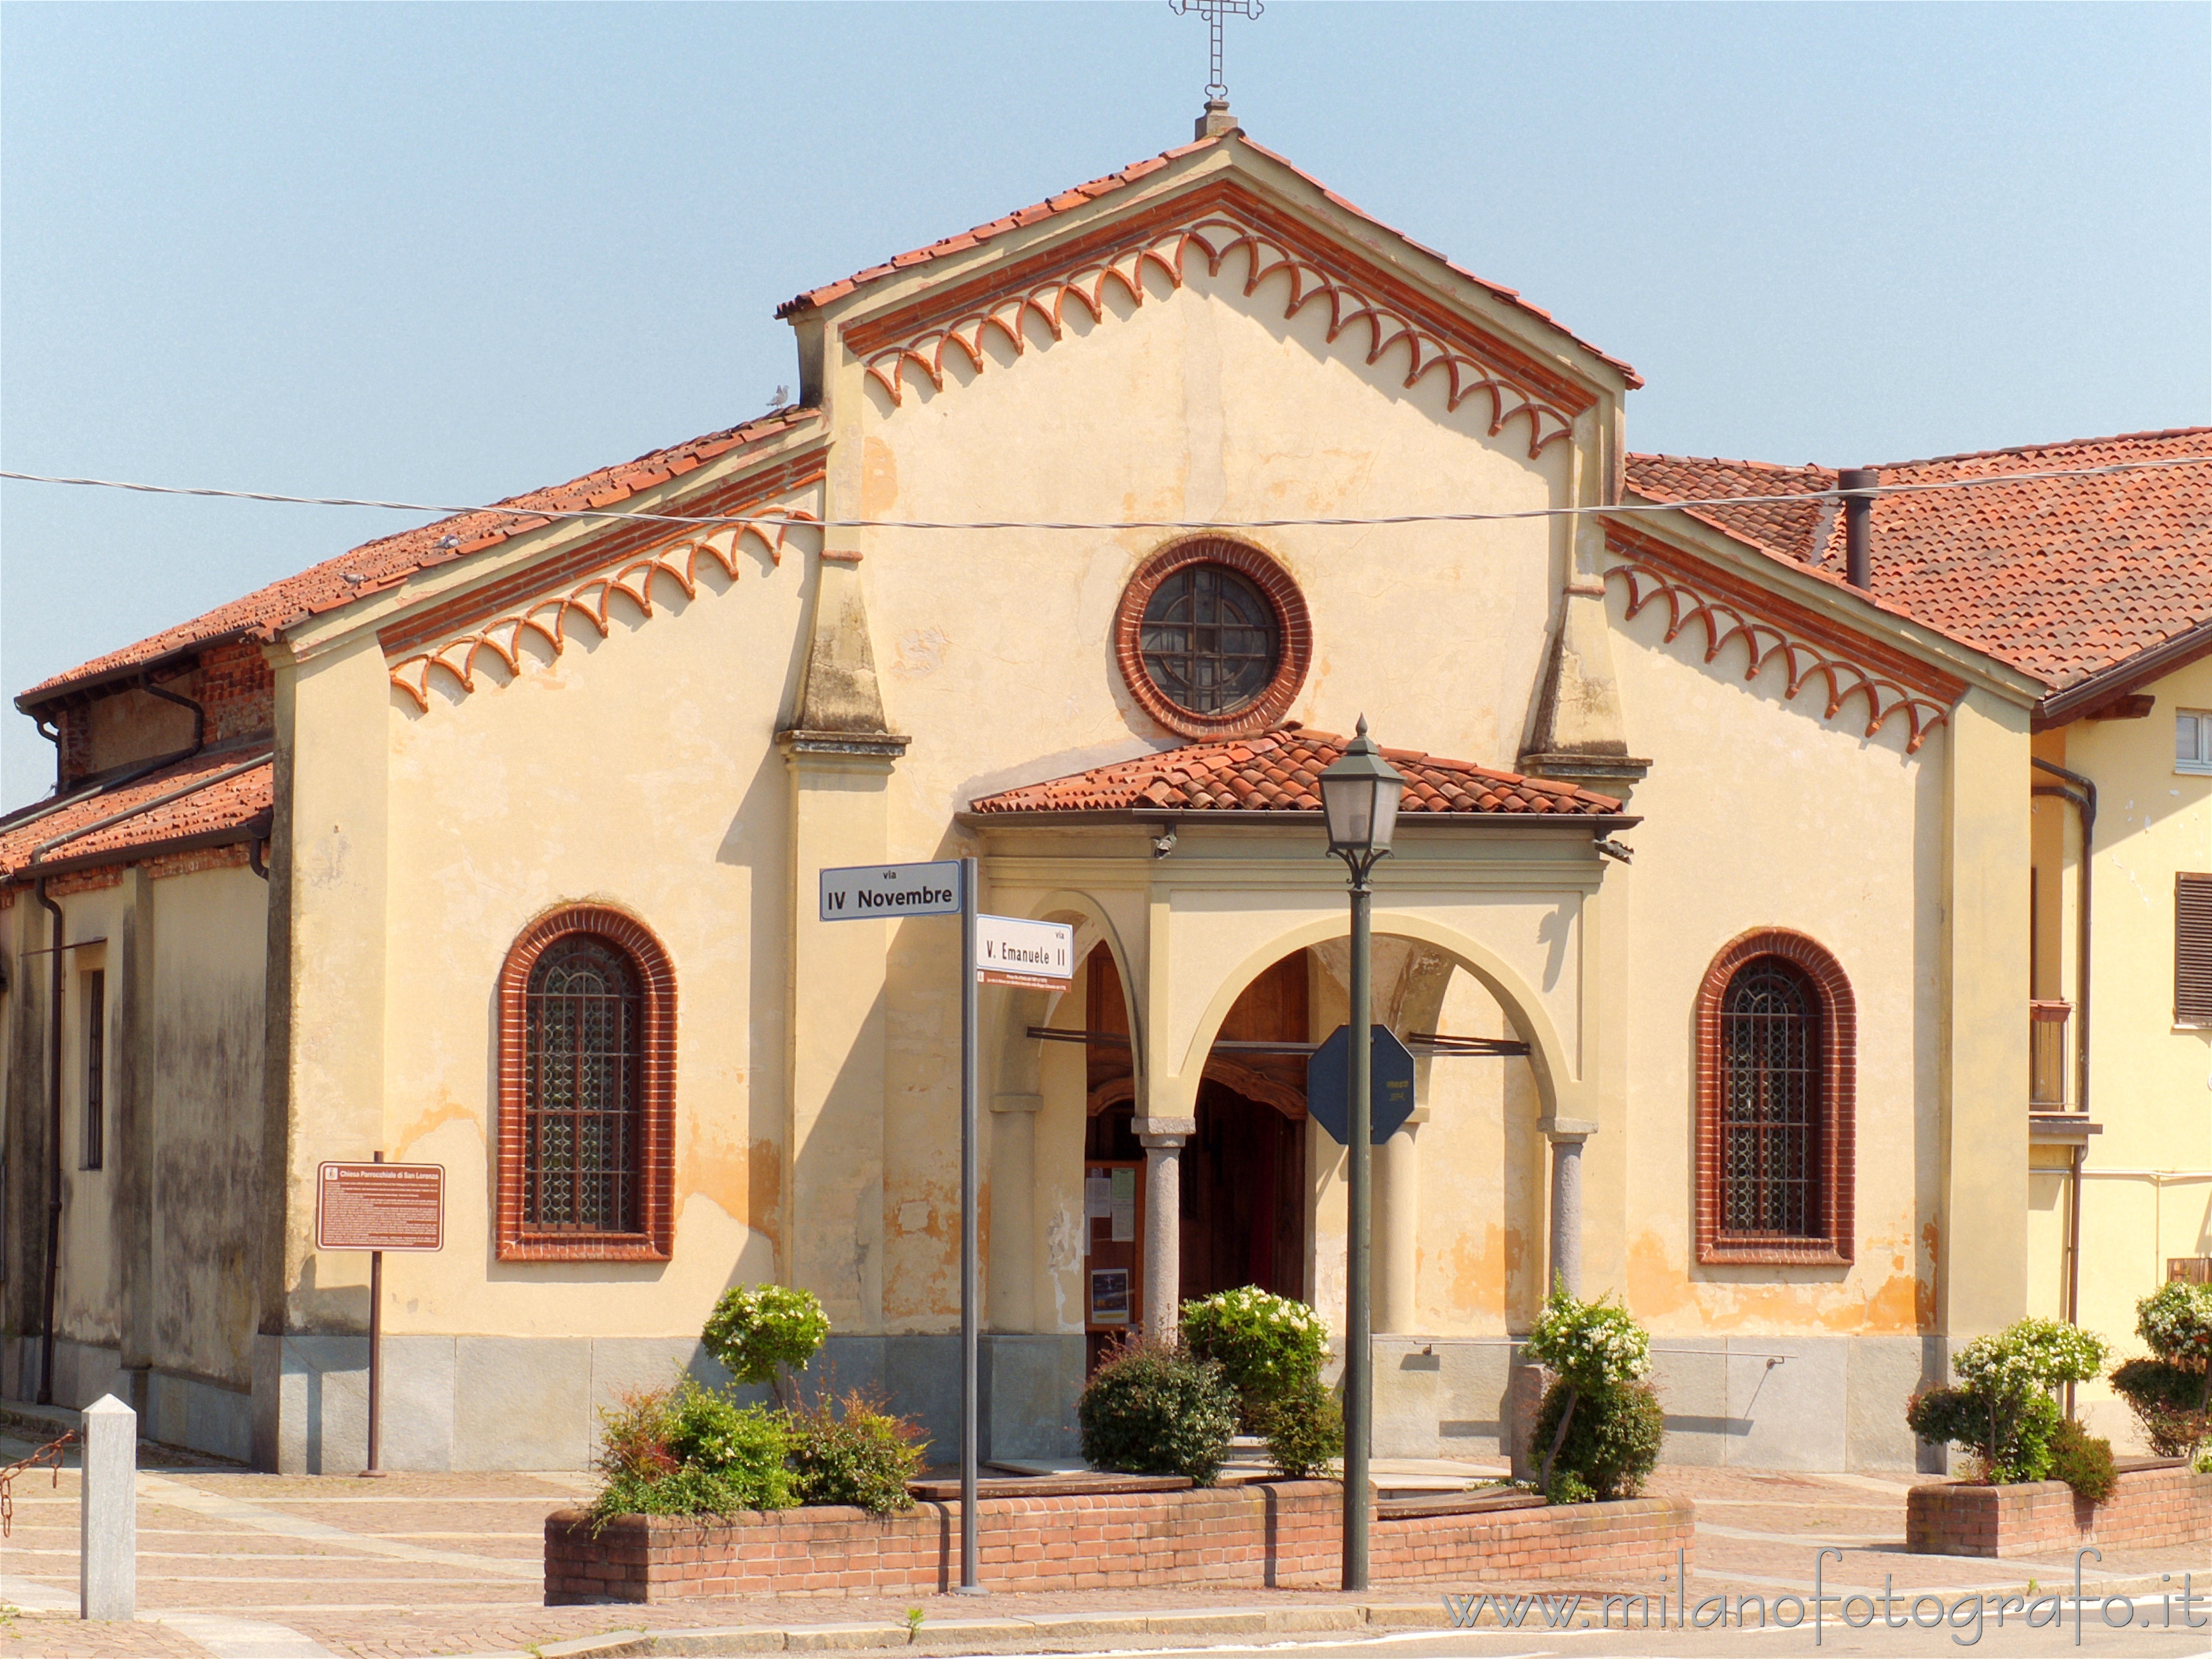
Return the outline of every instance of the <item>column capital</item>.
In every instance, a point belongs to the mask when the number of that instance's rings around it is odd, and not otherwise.
[[[1133,1120],[1132,1129],[1144,1146],[1179,1146],[1195,1133],[1197,1127],[1194,1117],[1139,1116]]]
[[[1578,1145],[1600,1130],[1601,1126],[1596,1120],[1552,1116],[1540,1119],[1538,1127],[1553,1144],[1569,1143]]]

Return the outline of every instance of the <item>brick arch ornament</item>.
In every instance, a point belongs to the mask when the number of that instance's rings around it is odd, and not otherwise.
[[[1849,1265],[1855,1255],[1856,1001],[1848,979],[1837,958],[1814,939],[1785,929],[1759,929],[1743,933],[1723,948],[1707,968],[1697,997],[1695,1021],[1697,1088],[1696,1221],[1697,1260],[1704,1265]],[[1801,970],[1812,986],[1820,1012],[1820,1119],[1814,1141],[1819,1164],[1816,1191],[1820,1220],[1817,1236],[1787,1238],[1731,1237],[1721,1230],[1722,1011],[1729,985],[1741,968],[1763,956],[1780,958]]]
[[[1157,723],[1182,736],[1201,738],[1248,735],[1270,728],[1283,717],[1302,687],[1313,656],[1310,615],[1296,581],[1273,557],[1246,544],[1219,536],[1203,536],[1171,544],[1150,555],[1130,580],[1119,602],[1115,625],[1115,650],[1121,675],[1133,699]],[[1146,610],[1158,587],[1171,575],[1194,564],[1216,564],[1237,572],[1255,585],[1275,612],[1281,654],[1270,683],[1252,702],[1220,716],[1198,714],[1172,702],[1153,681],[1142,659],[1142,624]]]
[[[672,1252],[676,982],[669,956],[653,932],[635,918],[604,904],[570,904],[542,915],[526,927],[510,948],[499,975],[495,1220],[495,1252],[499,1261],[665,1261]],[[592,934],[625,952],[637,972],[643,1006],[643,1029],[639,1067],[641,1134],[638,1158],[640,1231],[632,1232],[532,1231],[523,1221],[525,1081],[524,1001],[532,969],[544,953],[560,939],[578,934]]]

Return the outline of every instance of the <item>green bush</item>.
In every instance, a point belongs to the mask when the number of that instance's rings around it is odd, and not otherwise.
[[[800,1502],[810,1504],[849,1504],[881,1515],[912,1507],[906,1483],[919,1473],[927,1443],[910,1420],[883,1411],[881,1401],[853,1389],[839,1399],[824,1395],[789,1413],[790,1456]]]
[[[1185,1346],[1141,1337],[1121,1345],[1094,1374],[1080,1398],[1078,1414],[1083,1455],[1093,1467],[1141,1474],[1186,1475],[1200,1486],[1212,1486],[1225,1458],[1237,1422],[1237,1397],[1217,1362],[1198,1360]]]
[[[1538,1415],[1534,1443],[1548,1450],[1559,1435],[1563,1417],[1567,1428],[1553,1465],[1546,1494],[1556,1504],[1635,1497],[1658,1460],[1664,1434],[1663,1413],[1650,1385],[1640,1380],[1578,1387],[1562,1378],[1547,1389]]]
[[[2135,1358],[2115,1368],[2109,1379],[2115,1392],[2127,1401],[2153,1450],[2160,1456],[2191,1457],[2212,1433],[2212,1425],[2201,1407],[2206,1382],[2203,1373],[2164,1359]]]
[[[2109,1440],[2088,1436],[2077,1422],[2062,1419],[2051,1439],[2051,1477],[2064,1481],[2078,1498],[2096,1504],[2107,1501],[2117,1489],[2118,1478]]]
[[[701,1333],[703,1345],[739,1383],[770,1386],[781,1404],[785,1398],[779,1366],[795,1371],[803,1370],[825,1341],[830,1327],[817,1299],[812,1293],[767,1284],[732,1288],[721,1296]]]
[[[1317,1376],[1312,1376],[1259,1406],[1255,1427],[1265,1438],[1272,1461],[1284,1478],[1297,1480],[1328,1475],[1330,1462],[1343,1455],[1344,1428],[1340,1402]]]
[[[1578,1389],[1601,1388],[1639,1381],[1649,1376],[1651,1367],[1648,1335],[1616,1299],[1582,1302],[1558,1282],[1523,1346],[1526,1357],[1552,1370],[1562,1382]]]
[[[1326,1327],[1309,1304],[1248,1286],[1183,1303],[1181,1314],[1182,1336],[1198,1359],[1217,1361],[1240,1398],[1242,1419],[1251,1431],[1258,1432],[1262,1409],[1268,1402],[1288,1396],[1318,1377],[1326,1358]]]
[[[2052,1443],[2063,1418],[2051,1392],[2063,1383],[2084,1382],[2096,1376],[2108,1352],[2107,1344],[2094,1333],[2048,1319],[2030,1318],[1966,1344],[1951,1359],[1957,1386],[1924,1389],[1912,1396],[1906,1407],[1906,1422],[1923,1440],[1959,1445],[1980,1462],[1984,1479],[1995,1485],[2048,1479],[2052,1465]]]
[[[2209,1359],[2212,1359],[2212,1285],[2169,1281],[2137,1304],[2137,1333],[2160,1359],[2194,1370],[2202,1379]]]
[[[629,1394],[601,1413],[601,1448],[595,1464],[605,1481],[590,1511],[597,1523],[619,1513],[697,1514],[788,1508],[798,1501],[786,1463],[789,1438],[783,1418],[758,1407],[744,1407],[687,1378],[673,1389]]]

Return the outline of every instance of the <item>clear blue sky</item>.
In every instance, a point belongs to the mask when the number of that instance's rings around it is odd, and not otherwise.
[[[746,418],[796,376],[780,299],[1187,139],[1205,81],[1204,25],[1160,3],[945,5],[7,5],[0,9],[0,453],[17,470],[427,501],[487,501]],[[1380,217],[1529,298],[1647,376],[1628,411],[1635,447],[1847,464],[2212,420],[2212,9],[2194,5],[1403,5],[1272,0],[1261,21],[1229,23],[1227,81],[1247,131]],[[0,488],[0,680],[8,693],[411,520],[371,512],[169,501],[9,483]],[[0,720],[0,799],[21,804],[50,786],[52,751],[10,708]]]

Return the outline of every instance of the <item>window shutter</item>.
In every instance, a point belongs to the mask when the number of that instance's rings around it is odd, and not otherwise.
[[[2176,947],[2175,1023],[2187,1024],[2212,1024],[2212,873],[2177,873],[2175,927]]]

